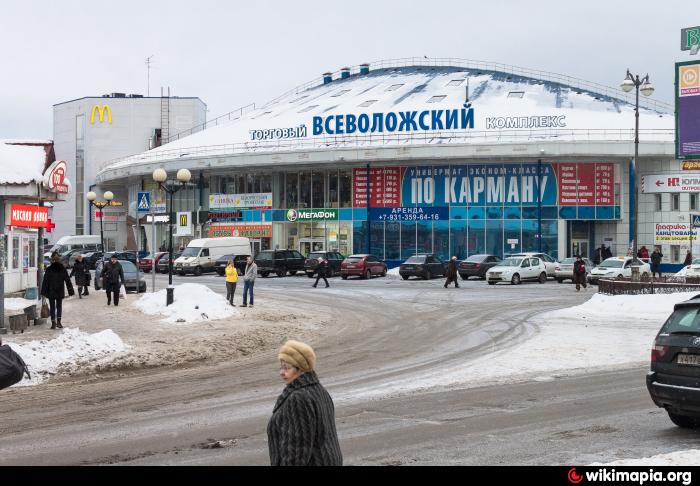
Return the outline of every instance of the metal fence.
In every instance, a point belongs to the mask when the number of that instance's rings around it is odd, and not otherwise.
[[[630,278],[616,279],[604,279],[599,281],[598,292],[607,295],[633,295],[656,294],[666,294],[684,292],[698,292],[700,295],[700,278],[690,278],[666,277],[653,279],[648,277],[642,279],[638,282],[632,282]]]

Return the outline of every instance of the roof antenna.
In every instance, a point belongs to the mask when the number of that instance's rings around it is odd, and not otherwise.
[[[152,56],[147,57],[145,63],[147,67],[147,97],[151,96],[150,95],[150,71],[152,62],[151,60],[154,56],[155,55],[150,55]]]

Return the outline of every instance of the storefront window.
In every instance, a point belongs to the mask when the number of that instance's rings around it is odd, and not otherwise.
[[[36,255],[37,241],[33,238],[29,240],[29,266],[33,268],[37,266],[37,253]]]
[[[325,207],[331,208],[335,208],[339,207],[339,190],[338,171],[334,170],[331,170],[328,175],[328,199],[326,203]]]
[[[451,253],[459,259],[465,259],[468,255],[468,225],[467,221],[461,220],[454,220],[450,222]]]
[[[293,209],[299,207],[298,198],[298,173],[295,172],[291,173],[286,173],[286,189],[285,191],[286,209]]]
[[[416,254],[416,222],[401,222],[401,259],[405,260]]]
[[[384,241],[385,237],[384,232],[384,222],[371,222],[371,234],[370,249],[370,253],[376,256],[381,259],[384,259]]]
[[[355,220],[353,223],[353,254],[360,254],[367,252],[366,240],[367,230],[367,222]]]
[[[513,253],[522,251],[521,222],[520,220],[504,220],[504,231],[503,240],[505,253]]]
[[[325,194],[325,173],[321,172],[313,172],[312,177],[312,208],[323,208],[326,199]]]
[[[497,220],[486,220],[485,225],[486,249],[486,253],[494,255],[503,255],[503,221],[499,219]]]
[[[261,175],[260,178],[259,189],[261,193],[271,193],[272,191],[272,176],[270,175]]]
[[[311,204],[312,202],[311,197],[312,193],[311,188],[311,173],[306,171],[300,173],[299,178],[299,208],[311,208]]]
[[[449,249],[450,237],[450,230],[449,221],[438,221],[433,223],[434,238],[433,251],[441,260],[447,260],[451,257]]]
[[[417,222],[417,253],[433,253],[432,244],[432,222]]]
[[[401,256],[400,250],[401,248],[401,224],[396,222],[388,222],[385,226],[385,260],[400,260]]]
[[[17,236],[13,236],[12,241],[12,269],[18,269],[20,264],[19,258],[20,250],[20,238]]]
[[[340,207],[347,208],[352,206],[352,170],[341,170],[339,179],[340,187]]]
[[[468,236],[468,255],[481,254],[486,253],[485,246],[485,221],[481,220],[469,219]]]

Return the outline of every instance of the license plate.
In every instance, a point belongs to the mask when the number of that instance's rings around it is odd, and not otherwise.
[[[679,354],[677,358],[677,363],[680,364],[695,366],[700,366],[700,355],[690,354]]]
[[[348,265],[347,269],[348,268],[357,268],[353,265]]]

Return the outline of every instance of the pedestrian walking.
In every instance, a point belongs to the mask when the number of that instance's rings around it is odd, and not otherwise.
[[[313,287],[316,288],[318,284],[320,279],[323,279],[327,289],[329,285],[327,278],[328,274],[328,261],[322,257],[318,257],[318,263],[316,271],[317,275],[316,281]]]
[[[286,386],[276,402],[267,429],[270,460],[272,466],[342,466],[343,459],[337,435],[333,399],[321,384],[315,371],[316,356],[313,349],[306,344],[295,341],[287,341],[279,351],[280,375]]]
[[[684,261],[684,265],[687,266],[691,265],[693,261],[692,251],[688,250]]]
[[[455,288],[459,288],[457,268],[457,257],[453,256],[447,266],[446,279],[444,286],[446,289],[450,284],[450,283],[454,282]]]
[[[581,255],[577,255],[576,258],[573,269],[574,282],[576,285],[576,291],[579,292],[582,285],[585,290],[587,287],[587,283],[586,279],[587,275],[587,271],[584,260],[582,259]]]
[[[244,287],[243,302],[242,307],[248,307],[247,303],[248,293],[250,296],[250,307],[253,307],[254,303],[254,287],[255,281],[257,274],[257,266],[250,255],[247,259],[247,263],[245,268],[244,277]]]
[[[657,272],[660,279],[661,277],[661,272],[660,268],[661,262],[663,258],[663,254],[661,252],[659,247],[656,247],[654,251],[651,255],[651,265],[652,277],[656,277]]]
[[[81,300],[83,295],[89,295],[88,289],[90,280],[90,274],[85,261],[82,255],[78,255],[72,268],[69,277],[75,277],[75,283],[78,289],[78,295]]]
[[[113,296],[115,306],[119,305],[120,289],[123,284],[124,286],[124,276],[123,269],[116,256],[117,255],[112,255],[109,261],[104,264],[101,275],[103,282],[103,288],[106,290],[108,307],[111,304]]]
[[[42,284],[41,295],[49,300],[50,310],[50,316],[52,324],[51,329],[62,329],[62,302],[65,297],[65,288],[67,288],[69,297],[74,295],[74,290],[69,276],[67,271],[63,265],[59,254],[54,253],[51,258],[52,263],[46,270]]]
[[[229,258],[225,270],[226,281],[227,295],[227,300],[231,306],[235,306],[233,301],[238,279],[238,274],[237,270],[234,265],[233,259]]]

